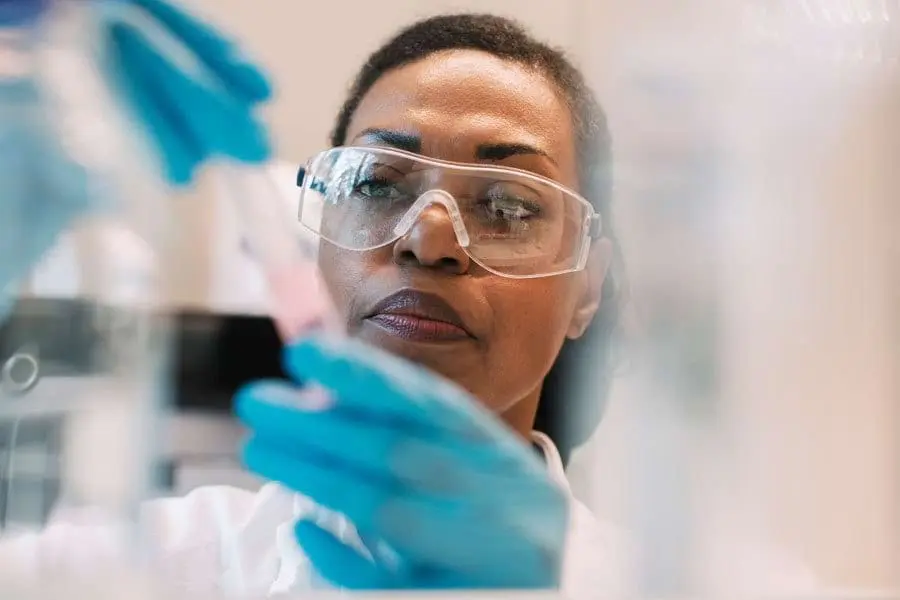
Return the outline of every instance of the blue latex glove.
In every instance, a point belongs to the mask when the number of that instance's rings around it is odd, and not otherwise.
[[[261,163],[270,157],[271,150],[266,129],[255,113],[259,104],[269,99],[273,91],[263,71],[239,55],[238,47],[212,28],[163,0],[122,0],[117,2],[99,2],[98,7],[104,21],[106,66],[114,84],[126,97],[138,120],[143,126],[163,161],[166,178],[177,186],[191,183],[198,167],[212,157],[229,157],[242,162]]]
[[[338,587],[361,589],[549,588],[558,586],[568,512],[566,494],[551,479],[537,455],[461,389],[413,365],[355,340],[305,339],[286,349],[285,366],[297,380],[318,384],[329,391],[332,401],[323,406],[320,396],[284,382],[260,382],[239,392],[237,413],[253,433],[243,453],[247,467],[259,475],[281,483],[346,516],[356,525],[369,549],[385,543],[394,553],[386,560],[365,558],[311,521],[299,521],[295,530],[299,542],[320,574]]]
[[[213,156],[227,156],[247,163],[267,160],[270,152],[266,131],[255,115],[256,107],[271,96],[270,84],[260,70],[239,57],[235,46],[214,30],[162,0],[95,0],[92,4],[105,39],[98,57],[112,84],[133,108],[134,115],[161,158],[166,179],[177,186],[191,183],[197,167]],[[97,202],[87,184],[90,174],[66,155],[54,130],[47,125],[50,115],[32,75],[6,79],[0,71],[0,285],[0,320],[11,297],[7,286],[26,273],[55,242],[62,231]],[[49,0],[0,0],[0,25],[26,29],[32,26],[50,4]],[[190,61],[171,60],[173,47]],[[192,68],[181,68],[189,62]]]
[[[32,23],[38,20],[44,12],[51,0],[0,0],[0,26],[19,26]]]

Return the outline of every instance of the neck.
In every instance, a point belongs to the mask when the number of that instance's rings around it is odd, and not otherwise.
[[[530,437],[534,423],[541,392],[542,386],[538,387],[521,400],[514,404],[504,412],[500,414],[500,418],[511,428],[525,440],[530,442]]]

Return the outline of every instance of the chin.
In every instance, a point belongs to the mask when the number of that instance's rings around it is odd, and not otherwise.
[[[364,326],[350,333],[353,337],[421,366],[465,388],[471,393],[478,395],[483,386],[477,383],[487,381],[484,371],[486,363],[484,348],[475,339],[447,342],[437,342],[405,339],[379,330],[374,326]]]

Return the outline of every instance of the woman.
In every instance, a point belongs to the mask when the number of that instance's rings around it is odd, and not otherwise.
[[[609,348],[617,317],[616,245],[609,209],[609,138],[603,116],[579,74],[560,53],[536,41],[508,20],[482,14],[429,18],[403,31],[368,58],[339,114],[329,149],[301,171],[301,222],[321,237],[319,266],[351,340],[305,338],[287,350],[286,365],[297,380],[324,386],[331,398],[278,381],[251,386],[238,398],[238,412],[255,433],[244,453],[249,468],[350,519],[358,536],[302,514],[292,532],[314,572],[336,586],[359,589],[562,588],[571,599],[623,595],[630,554],[613,529],[599,523],[568,494],[561,456],[537,419],[554,416],[552,432],[567,450],[593,428],[606,391]],[[742,591],[810,591],[808,574],[766,547],[715,564],[727,585],[743,585]],[[601,372],[595,379],[577,377],[577,367]],[[568,391],[585,384],[584,395]]]
[[[319,413],[316,403],[307,415],[296,409],[307,397],[287,385],[268,383],[248,388],[238,400],[239,413],[256,433],[245,451],[249,468],[351,518],[369,549],[389,547],[370,562],[337,541],[327,528],[302,519],[295,533],[318,573],[339,586],[363,588],[557,587],[595,591],[614,558],[580,550],[563,563],[570,500],[560,487],[565,481],[561,459],[549,437],[532,433],[540,403],[544,381],[566,340],[582,338],[600,311],[598,327],[606,338],[616,317],[616,286],[607,271],[615,251],[610,232],[607,179],[608,137],[603,116],[578,73],[560,53],[536,41],[511,22],[492,16],[461,15],[432,18],[405,29],[368,59],[339,114],[329,150],[315,159],[303,174],[302,222],[321,236],[320,268],[350,337],[421,365],[466,389],[487,411],[458,389],[360,345],[304,341],[291,348],[286,364],[299,380],[319,383],[333,393],[334,406]],[[595,537],[608,544],[609,536],[578,507],[569,544]],[[288,409],[271,405],[275,396],[289,397]],[[590,401],[601,403],[605,389],[594,389]]]
[[[299,380],[327,388],[330,400],[286,382],[265,382],[248,387],[237,398],[238,412],[254,433],[244,452],[249,469],[283,486],[267,485],[258,495],[230,488],[204,488],[183,497],[150,503],[145,512],[159,564],[169,580],[191,589],[224,588],[254,593],[304,589],[315,579],[346,588],[564,588],[578,598],[619,591],[621,554],[611,530],[598,524],[567,492],[562,459],[550,437],[532,431],[539,416],[567,450],[592,430],[600,411],[586,412],[565,389],[570,378],[557,376],[553,390],[543,385],[563,346],[590,333],[591,367],[603,369],[617,315],[617,287],[609,269],[617,252],[609,216],[608,137],[604,118],[579,74],[562,54],[536,41],[511,21],[484,14],[429,18],[401,32],[368,58],[337,118],[330,150],[304,173],[304,223],[321,236],[320,268],[351,339],[305,338],[286,351],[286,369]],[[100,563],[101,528],[83,518],[62,517],[38,537],[23,538],[2,548],[19,575],[38,568],[86,568]],[[585,397],[586,405],[601,406],[607,385],[600,377]],[[310,207],[319,197],[319,219]]]
[[[350,336],[426,367],[463,387],[522,440],[532,440],[553,476],[564,482],[561,460],[548,437],[532,433],[545,379],[566,340],[581,338],[599,312],[605,337],[615,319],[616,284],[607,274],[613,255],[605,173],[609,141],[603,117],[577,71],[557,52],[535,41],[508,20],[468,15],[432,18],[402,32],[368,59],[341,111],[331,141],[334,149],[319,156],[304,173],[301,221],[321,236],[320,268]],[[298,418],[295,409],[275,410],[266,402],[276,393],[291,395],[287,387],[269,384],[245,392],[238,409],[257,435],[246,451],[250,468],[346,515],[366,533],[398,550],[400,567],[361,574],[371,566],[329,543],[325,531],[301,524],[297,535],[321,574],[337,584],[352,587],[555,587],[559,583],[568,504],[542,466],[536,474],[531,458],[507,432],[479,410],[458,409],[471,403],[458,392],[436,393],[440,382],[411,371],[403,385],[383,373],[407,368],[361,349],[362,360],[333,357],[318,344],[300,343],[287,363],[300,380],[314,380],[335,393],[337,406],[326,416]],[[513,513],[510,502],[518,503],[521,514],[502,523],[494,503]],[[394,393],[399,386],[423,390],[422,395]],[[604,390],[594,389],[590,400],[600,404]],[[429,481],[429,471],[438,468],[442,482]],[[467,440],[477,430],[488,440]],[[423,531],[408,531],[414,520]],[[354,503],[369,494],[364,507]]]

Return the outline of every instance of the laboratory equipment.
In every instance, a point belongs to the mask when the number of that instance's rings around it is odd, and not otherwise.
[[[343,325],[321,277],[316,259],[316,243],[297,234],[296,215],[292,208],[293,203],[285,199],[284,190],[272,170],[261,166],[240,164],[232,161],[216,165],[216,178],[220,195],[228,199],[239,221],[246,249],[262,271],[268,292],[269,310],[283,340],[292,341],[303,333],[323,328],[336,333],[342,331]]]
[[[215,154],[260,161],[269,155],[263,129],[253,117],[253,107],[269,95],[266,79],[247,63],[238,64],[231,47],[166,2],[43,2],[20,0],[0,5],[0,128],[4,187],[0,202],[0,353],[0,430],[3,434],[2,518],[0,580],[3,597],[55,597],[62,588],[71,597],[118,597],[136,590],[151,597],[160,581],[149,581],[144,570],[156,547],[144,536],[143,502],[157,494],[160,425],[169,391],[170,278],[179,268],[172,245],[179,220],[171,215],[167,185],[189,184],[197,167]],[[166,41],[186,41],[217,79],[208,87],[197,86],[165,59],[166,52],[142,35],[151,16],[168,27]],[[69,294],[42,298],[36,284],[41,261],[65,241],[75,253],[67,271]],[[164,120],[155,93],[173,92],[203,106],[204,119],[196,129]],[[48,560],[60,531],[72,534],[66,545],[87,543],[101,554],[80,563],[78,548],[60,548],[66,559]],[[196,154],[181,154],[187,134]],[[233,136],[221,136],[223,119],[229,122]]]
[[[138,502],[152,490],[154,461],[150,441],[160,390],[159,370],[165,359],[165,326],[157,311],[165,293],[165,279],[159,265],[167,244],[164,189],[146,165],[153,163],[141,141],[128,134],[129,122],[95,65],[91,41],[97,33],[87,5],[19,2],[30,19],[6,19],[2,48],[6,56],[0,76],[1,124],[7,145],[0,161],[6,174],[0,204],[4,298],[2,376],[0,418],[9,427],[3,515],[7,530],[42,527],[48,512],[30,508],[47,505],[46,492],[39,484],[18,485],[20,478],[46,477],[60,484],[59,510],[88,505],[109,514],[110,522],[125,527],[134,517]],[[31,295],[29,277],[41,258],[65,237],[74,240],[77,251],[78,297],[43,299]],[[44,463],[34,474],[19,456],[22,429],[34,429],[34,422],[46,422],[46,443],[31,446]]]

